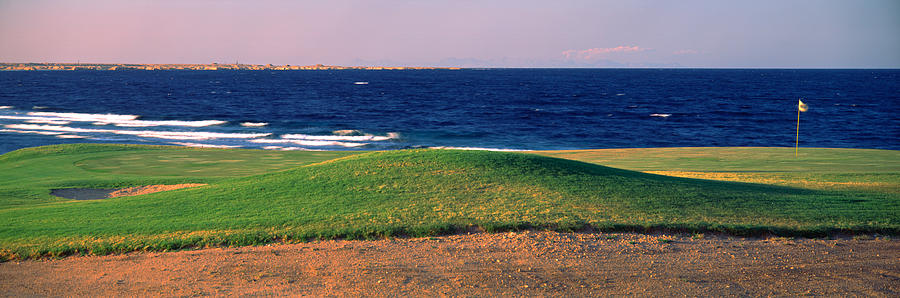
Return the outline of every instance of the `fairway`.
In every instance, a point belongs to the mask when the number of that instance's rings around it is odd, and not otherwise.
[[[28,258],[77,254],[102,254],[142,250],[164,250],[223,245],[249,245],[314,239],[436,235],[471,229],[493,231],[521,229],[719,232],[741,235],[823,236],[839,233],[865,233],[900,234],[899,156],[895,150],[807,149],[796,159],[783,148],[690,148],[622,149],[518,153],[450,150],[407,150],[376,152],[291,152],[122,145],[60,145],[19,150],[0,157],[0,220],[9,223],[0,228],[0,250],[5,258]],[[208,186],[95,201],[75,201],[49,196],[50,188],[91,187],[102,188],[203,182]],[[652,173],[674,174],[731,181],[671,177]]]
[[[163,146],[111,145],[78,144],[31,148],[0,155],[0,208],[17,205],[29,205],[49,202],[68,201],[49,195],[51,189],[62,188],[112,188],[159,184],[207,183],[231,177],[239,177],[272,172],[359,153],[344,151],[316,151],[312,152],[245,150],[226,150]]]
[[[794,148],[722,147],[693,147],[689,148],[659,148],[535,151],[534,154],[576,160],[618,168],[670,176],[778,185],[809,189],[871,191],[898,194],[900,190],[900,152],[891,150],[822,148],[803,148],[798,156],[794,156]]]
[[[891,150],[823,148],[801,148],[798,156],[794,157],[794,148],[752,147],[674,147],[669,148],[600,149],[588,150],[533,151],[534,153],[554,157],[577,160],[620,168],[642,171],[670,170],[675,171],[742,172],[835,172],[846,173],[900,173],[900,152]]]
[[[186,152],[180,149],[169,149],[138,152],[126,154],[102,155],[76,161],[74,165],[85,170],[102,173],[137,175],[148,176],[191,176],[214,177],[232,177],[253,175],[286,169],[356,153],[359,152],[333,151],[301,152],[291,151],[256,151],[252,150],[232,151],[200,151]]]

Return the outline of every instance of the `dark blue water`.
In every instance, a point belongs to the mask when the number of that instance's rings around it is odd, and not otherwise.
[[[0,72],[0,152],[41,145],[80,142],[100,142],[284,149],[389,149],[442,146],[511,149],[569,149],[690,146],[794,146],[798,97],[811,107],[801,115],[800,144],[805,147],[826,147],[900,149],[900,70],[716,70],[694,69],[492,69],[486,70],[364,71],[211,71]]]

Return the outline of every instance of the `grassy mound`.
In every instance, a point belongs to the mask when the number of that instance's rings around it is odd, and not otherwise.
[[[737,234],[823,235],[838,232],[871,232],[900,234],[900,199],[894,193],[831,191],[768,185],[679,178],[618,169],[570,160],[518,153],[442,150],[406,150],[364,153],[255,176],[207,180],[208,186],[146,195],[95,201],[64,201],[47,203],[10,205],[0,210],[0,220],[8,224],[0,228],[0,248],[7,257],[33,257],[82,253],[104,253],[140,250],[161,250],[210,245],[242,245],[336,237],[365,238],[398,235],[433,235],[477,227],[488,231],[527,228],[629,230],[660,229],[684,231],[719,231]],[[130,177],[152,181],[153,177]]]
[[[27,148],[0,155],[0,209],[53,202],[67,201],[50,195],[50,188],[113,188],[157,184],[209,183],[225,179],[272,172],[349,155],[357,152],[288,152],[253,150],[228,150],[165,146],[102,144],[71,144]]]

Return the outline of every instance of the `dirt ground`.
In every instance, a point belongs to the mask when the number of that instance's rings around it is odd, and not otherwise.
[[[188,188],[207,185],[205,184],[198,184],[195,183],[191,184],[186,184],[164,185],[153,185],[133,187],[118,189],[110,193],[109,196],[111,198],[127,196],[133,196],[158,192]]]
[[[899,297],[900,293],[900,240],[866,237],[831,239],[748,239],[709,235],[649,235],[629,233],[564,233],[527,231],[495,234],[479,233],[441,237],[366,241],[330,241],[237,248],[219,248],[161,253],[142,253],[97,257],[71,257],[58,260],[0,262],[0,296],[251,296],[274,295],[351,296],[586,296],[609,295],[672,296],[793,296],[802,295]]]

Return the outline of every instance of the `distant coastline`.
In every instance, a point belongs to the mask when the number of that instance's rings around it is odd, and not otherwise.
[[[289,65],[276,65],[268,64],[264,65],[246,64],[220,64],[216,63],[208,64],[109,64],[87,63],[0,63],[0,71],[27,71],[82,70],[415,70],[442,69],[457,70],[461,68],[453,67],[396,67],[374,66],[347,66],[325,65],[321,64],[301,66]]]

